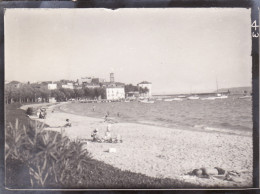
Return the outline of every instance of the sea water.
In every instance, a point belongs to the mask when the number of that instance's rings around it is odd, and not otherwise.
[[[107,113],[109,117],[119,122],[131,122],[156,125],[173,128],[197,130],[201,131],[229,133],[245,135],[252,135],[252,103],[251,99],[240,99],[232,96],[226,99],[206,100],[189,100],[165,102],[166,101],[156,101],[152,104],[136,102],[123,102],[97,103],[79,103],[79,102],[67,104],[63,107],[61,109],[67,112],[93,117],[104,118]],[[94,105],[94,111],[92,110]]]

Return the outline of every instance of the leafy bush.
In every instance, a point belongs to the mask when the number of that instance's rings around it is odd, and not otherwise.
[[[128,171],[123,171],[101,161],[91,159],[88,152],[83,150],[82,145],[77,141],[72,142],[61,133],[52,131],[40,130],[44,126],[39,122],[32,122],[26,115],[24,110],[18,108],[22,104],[13,103],[6,106],[6,120],[7,126],[5,131],[6,137],[6,151],[5,155],[6,161],[6,187],[12,188],[27,189],[31,187],[36,188],[41,188],[41,182],[44,183],[44,188],[55,189],[70,188],[98,189],[102,188],[113,189],[118,189],[127,188],[138,189],[153,188],[158,189],[162,188],[166,189],[179,188],[193,188],[198,186],[180,180],[165,178],[153,178],[139,173],[135,173]],[[51,141],[47,147],[46,145],[48,139],[56,142],[57,153],[51,146]],[[43,166],[45,155],[46,152],[46,158],[50,158],[46,163],[46,167]],[[18,122],[15,118],[20,118]],[[81,161],[79,165],[78,160]],[[44,180],[46,175],[46,180]]]
[[[34,109],[32,107],[28,107],[26,113],[28,115],[33,115],[34,113]]]
[[[43,130],[44,128],[44,124],[37,122],[31,122],[28,128],[20,125],[17,119],[14,127],[10,122],[6,132],[6,149],[5,160],[14,160],[27,166],[29,170],[30,183],[32,187],[42,187],[56,183],[56,185],[65,185],[73,180],[75,187],[79,183],[82,176],[84,165],[87,164],[91,157],[88,151],[83,148],[83,143],[76,141],[72,142],[65,136],[61,133]]]

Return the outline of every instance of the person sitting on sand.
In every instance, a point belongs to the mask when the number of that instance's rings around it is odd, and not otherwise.
[[[45,117],[45,113],[42,111],[40,111],[39,117],[40,119],[44,119]]]
[[[93,139],[92,141],[95,141],[93,142],[97,141],[98,141],[98,142],[102,140],[100,139],[97,127],[92,133],[91,136]]]
[[[109,131],[111,131],[110,127],[110,123],[107,127],[107,130],[105,134],[104,139],[105,141],[109,141],[109,143],[112,139],[111,136],[111,132]]]
[[[66,119],[66,125],[65,123],[64,127],[71,127],[72,125],[69,120],[70,119]]]
[[[190,175],[194,175],[200,178],[209,178],[211,177],[220,179],[225,180],[231,181],[240,182],[240,180],[236,178],[234,178],[240,176],[240,173],[239,173],[235,171],[227,171],[221,168],[217,167],[213,168],[206,168],[194,169],[190,174]]]
[[[117,137],[113,140],[113,143],[122,143],[123,142],[122,138],[118,133]]]
[[[105,117],[105,121],[104,121],[105,123],[108,119],[108,115],[106,113]]]

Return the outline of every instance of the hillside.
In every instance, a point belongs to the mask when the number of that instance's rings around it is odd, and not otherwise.
[[[249,95],[252,91],[252,87],[248,87],[250,86],[246,87],[238,87],[226,88],[222,88],[217,91],[220,92],[227,92],[229,90],[231,94],[243,94],[245,90]],[[215,92],[217,92],[216,90]]]

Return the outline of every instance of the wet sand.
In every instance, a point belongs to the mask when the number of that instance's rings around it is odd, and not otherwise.
[[[83,139],[88,142],[86,147],[91,153],[93,158],[114,166],[121,169],[144,174],[152,177],[165,178],[174,178],[197,184],[203,187],[248,187],[252,186],[252,168],[253,162],[252,137],[226,134],[184,130],[155,126],[132,123],[116,123],[112,124],[112,136],[119,134],[123,137],[123,143],[114,144],[108,143],[99,143],[91,142],[91,133],[95,128],[99,128],[99,133],[104,136],[108,123],[102,119],[87,117],[59,111],[59,105],[52,105],[48,107],[47,119],[39,119],[51,127],[47,130],[61,131],[59,127],[65,124],[65,120],[69,118],[73,127],[65,128],[66,134],[72,139]],[[185,174],[193,169],[202,167],[220,167],[226,170],[244,171],[241,175],[239,182],[228,181],[210,178],[211,179],[193,177]],[[109,153],[108,148],[116,148],[116,153]],[[53,108],[55,110],[52,114]],[[33,117],[31,119],[38,119]]]

